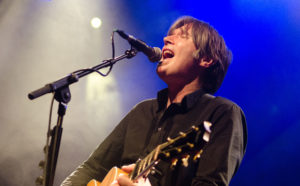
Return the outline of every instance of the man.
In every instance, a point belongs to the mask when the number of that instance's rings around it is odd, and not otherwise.
[[[120,176],[111,185],[141,185],[139,184],[168,186],[179,185],[228,185],[232,177],[236,172],[244,155],[247,139],[246,122],[243,112],[237,105],[226,99],[212,96],[221,85],[231,60],[231,53],[227,48],[222,37],[208,24],[191,17],[181,17],[173,24],[164,39],[163,56],[157,67],[157,74],[169,87],[158,93],[157,99],[147,100],[135,106],[113,131],[84,163],[80,166],[64,181],[63,185],[84,185],[91,179],[102,180],[109,169],[114,166],[120,166],[134,163],[138,158],[142,158],[149,153],[158,145],[166,141],[168,137],[175,138],[180,131],[185,131],[194,125],[198,125],[206,121],[212,122],[210,139],[204,148],[200,158],[195,162],[190,159],[187,167],[178,165],[171,171],[169,162],[161,161],[156,167],[156,171],[149,175],[146,184],[143,179],[134,183],[126,176]],[[133,166],[122,167],[126,172],[130,172]]]

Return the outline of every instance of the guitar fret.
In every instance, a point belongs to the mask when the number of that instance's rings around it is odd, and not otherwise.
[[[129,175],[129,177],[132,181],[133,179],[133,178],[137,176],[139,173],[138,173],[140,166],[141,159],[139,159],[135,162],[135,166],[133,170]]]
[[[132,176],[131,180],[132,178],[136,179],[141,176],[145,174],[149,169],[150,168],[155,164],[156,164],[155,161],[157,158],[158,152],[159,154],[160,144],[159,146],[149,153],[144,159],[140,160],[136,166],[136,173]]]
[[[147,155],[143,160],[143,162],[142,171],[141,171],[142,173],[145,169],[151,162],[153,151]]]
[[[143,160],[140,160],[139,165],[137,171],[137,173],[135,174],[139,175],[141,171],[143,162]]]
[[[147,166],[150,165],[151,162],[153,158],[154,152],[153,150],[148,156],[147,161]]]
[[[135,178],[131,180],[135,180],[145,175],[148,175],[146,174],[149,170],[150,172],[150,169],[154,166],[158,164],[159,160],[155,161],[152,161],[149,165],[145,167],[146,168],[139,173],[139,174],[134,177]]]

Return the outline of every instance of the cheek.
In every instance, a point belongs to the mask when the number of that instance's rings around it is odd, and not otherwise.
[[[193,42],[190,41],[185,43],[180,43],[179,47],[178,47],[180,52],[180,56],[181,55],[185,57],[191,58],[192,57],[193,59],[194,55],[195,51],[196,51],[196,47],[194,46]]]
[[[180,59],[181,62],[187,65],[191,65],[194,64],[194,56],[195,50],[186,48],[187,49],[183,49],[180,53],[180,55],[178,55]]]

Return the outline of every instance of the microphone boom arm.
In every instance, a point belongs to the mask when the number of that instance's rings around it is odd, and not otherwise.
[[[125,58],[129,58],[128,59],[133,57],[137,54],[137,50],[133,48],[129,50],[126,50],[125,54],[124,54],[113,59],[104,60],[103,62],[89,69],[76,71],[72,73],[65,77],[51,83],[45,85],[45,86],[33,91],[32,92],[28,94],[28,98],[31,100],[35,99],[45,94],[53,92],[63,87],[65,87],[78,81],[79,81],[79,78],[83,77],[91,73],[99,70],[113,65],[117,62]]]

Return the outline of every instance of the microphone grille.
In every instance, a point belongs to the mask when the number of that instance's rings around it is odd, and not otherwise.
[[[149,60],[152,62],[156,62],[160,60],[162,56],[162,53],[161,49],[157,47],[153,47],[153,55],[149,56]]]

